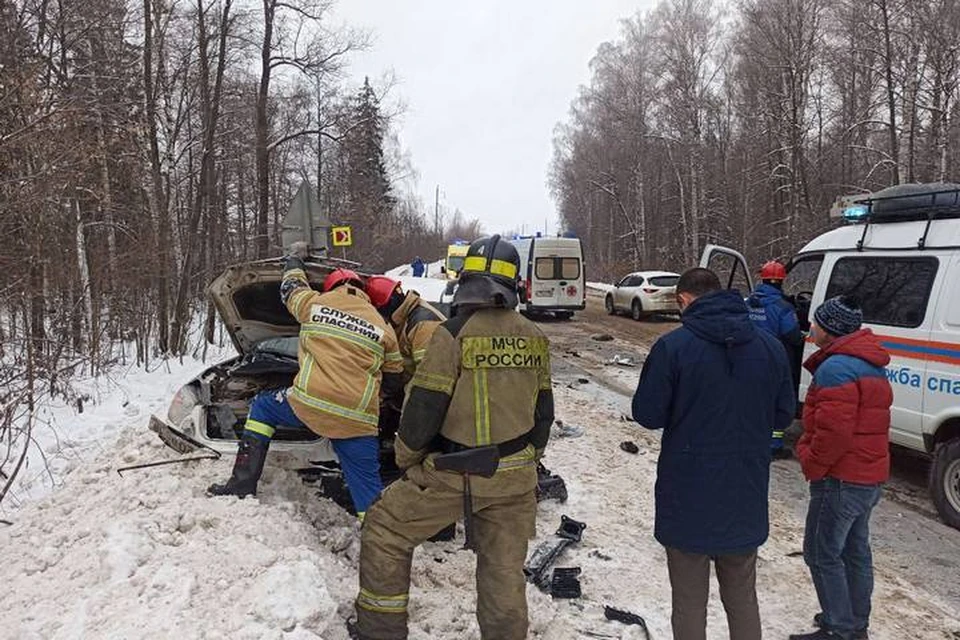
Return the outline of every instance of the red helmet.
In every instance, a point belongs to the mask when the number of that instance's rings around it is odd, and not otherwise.
[[[785,267],[780,262],[774,261],[767,261],[762,267],[760,271],[760,276],[762,280],[778,280],[782,281],[786,278],[787,274]]]
[[[381,275],[375,275],[368,278],[365,285],[365,291],[376,308],[382,308],[388,304],[393,293],[401,286],[400,282],[392,278]]]
[[[323,282],[322,288],[325,293],[330,291],[339,285],[351,280],[355,282],[358,286],[362,286],[362,279],[352,270],[342,268],[338,268],[327,275]]]

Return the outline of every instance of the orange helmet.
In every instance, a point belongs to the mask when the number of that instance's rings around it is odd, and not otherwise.
[[[762,267],[760,271],[760,276],[762,280],[778,280],[782,281],[786,278],[787,274],[785,267],[779,261],[767,261]]]
[[[323,282],[322,288],[325,293],[330,291],[336,287],[352,280],[357,287],[362,287],[362,280],[358,274],[350,269],[338,268],[327,275]]]
[[[394,292],[401,286],[400,282],[392,278],[381,275],[375,275],[368,278],[365,285],[365,291],[369,297],[373,305],[378,309],[387,305]]]

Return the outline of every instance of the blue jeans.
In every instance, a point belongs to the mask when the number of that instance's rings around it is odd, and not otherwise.
[[[329,439],[339,459],[344,478],[356,511],[361,518],[369,506],[379,495],[383,488],[379,464],[379,442],[377,436],[364,436],[355,438],[339,439]],[[255,396],[251,404],[245,430],[258,438],[269,440],[273,436],[272,428],[278,426],[306,426],[295,414],[287,398],[287,389],[273,389],[261,392]]]
[[[810,483],[811,499],[807,516],[804,543],[804,558],[809,568],[823,614],[824,628],[835,632],[842,638],[850,638],[854,632],[868,627],[874,582],[869,535],[869,522],[872,511],[879,501],[881,494],[881,485],[863,485],[827,478]]]

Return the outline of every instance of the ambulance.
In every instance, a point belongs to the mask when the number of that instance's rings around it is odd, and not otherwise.
[[[528,315],[551,313],[559,319],[570,319],[576,311],[585,309],[586,290],[582,244],[579,238],[569,237],[543,237],[539,233],[533,236],[515,236],[509,240],[517,249],[520,259],[520,311]]]
[[[812,311],[827,299],[840,294],[853,294],[861,301],[865,324],[873,330],[893,359],[885,371],[894,391],[890,435],[891,442],[931,457],[929,492],[939,514],[948,525],[960,529],[960,184],[902,184],[867,195],[840,198],[830,214],[847,223],[812,240],[789,262],[784,292],[796,301],[802,327],[808,328]],[[725,247],[707,245],[700,265],[716,271],[727,288],[754,286],[743,254]],[[812,379],[806,370],[802,372],[798,396],[802,403]],[[817,349],[810,340],[806,341],[804,360]]]

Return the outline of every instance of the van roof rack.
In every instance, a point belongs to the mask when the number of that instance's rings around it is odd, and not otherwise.
[[[831,217],[841,217],[849,222],[864,223],[863,232],[857,244],[857,250],[862,252],[867,231],[871,224],[910,221],[926,221],[923,233],[916,244],[919,249],[924,249],[932,221],[940,219],[960,218],[960,184],[948,183],[929,183],[927,184],[908,184],[892,186],[870,194],[847,196],[838,199],[831,211]]]

